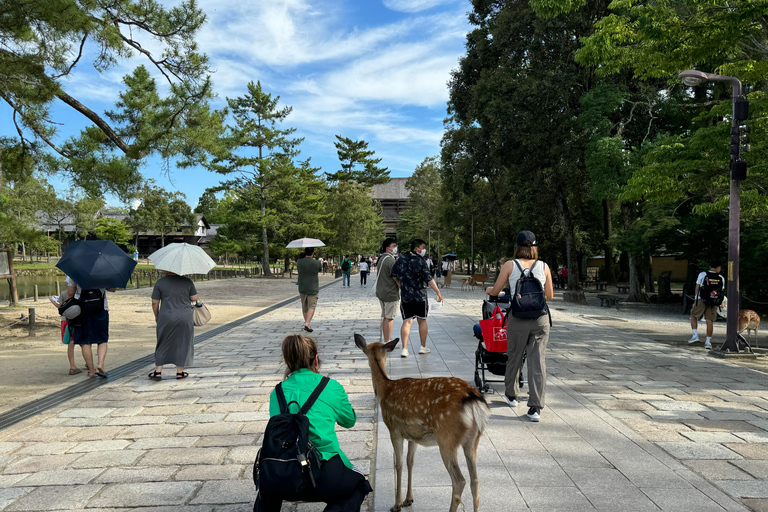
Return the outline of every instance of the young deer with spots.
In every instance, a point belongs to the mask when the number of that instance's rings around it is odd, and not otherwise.
[[[449,511],[455,512],[460,504],[465,481],[458,464],[457,453],[459,445],[463,449],[470,477],[470,486],[474,503],[474,512],[478,511],[479,495],[476,459],[478,443],[490,416],[490,410],[483,396],[475,387],[460,379],[443,377],[422,379],[406,378],[395,380],[389,379],[384,369],[387,355],[397,346],[398,338],[385,344],[377,343],[367,344],[363,336],[354,334],[355,344],[368,356],[375,394],[380,404],[383,420],[389,430],[394,450],[395,484],[395,505],[391,508],[391,512],[397,512],[404,506],[410,506],[413,502],[412,483],[413,465],[417,445],[438,446],[441,456],[452,482],[452,498]],[[402,464],[404,439],[408,441],[407,463],[408,473],[408,483],[405,501],[401,500]]]

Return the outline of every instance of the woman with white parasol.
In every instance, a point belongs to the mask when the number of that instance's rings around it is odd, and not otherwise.
[[[155,370],[149,374],[149,379],[160,380],[163,365],[173,363],[176,367],[176,379],[183,379],[189,375],[183,369],[192,365],[194,361],[194,327],[193,302],[199,302],[199,296],[193,281],[184,276],[190,274],[206,274],[215,266],[215,262],[199,247],[183,243],[173,243],[155,252],[149,258],[157,269],[163,270],[166,275],[155,284],[152,294],[152,307],[157,323],[156,331],[157,341],[155,356]]]

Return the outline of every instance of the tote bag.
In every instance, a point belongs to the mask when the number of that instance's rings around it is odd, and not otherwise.
[[[507,341],[505,316],[500,308],[496,306],[493,311],[492,317],[479,322],[481,327],[483,339],[487,350],[490,352],[506,352],[507,348]]]
[[[208,323],[211,318],[211,314],[209,310],[205,304],[199,303],[195,305],[193,310],[194,326],[202,326]]]

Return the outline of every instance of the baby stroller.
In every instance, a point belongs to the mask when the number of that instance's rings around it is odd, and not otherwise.
[[[490,389],[488,382],[505,382],[502,380],[495,380],[491,381],[486,378],[486,371],[494,375],[504,376],[506,371],[507,355],[505,350],[499,351],[492,351],[488,349],[483,339],[482,331],[479,324],[475,324],[473,331],[475,336],[479,341],[475,354],[475,369],[474,378],[476,387],[483,393],[487,393]],[[483,300],[482,313],[483,319],[488,319],[492,317],[496,305],[505,313],[510,308],[509,298],[509,294],[498,297],[492,296],[487,300]],[[518,378],[521,388],[525,383],[521,373]]]

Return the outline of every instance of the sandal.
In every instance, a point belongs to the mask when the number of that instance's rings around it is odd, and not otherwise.
[[[80,368],[70,368],[69,373],[69,375],[75,375],[83,372],[82,371]]]
[[[147,376],[151,379],[154,380],[158,380],[158,381],[162,379],[161,372],[153,371]]]
[[[189,376],[190,375],[186,372],[179,372],[181,373],[176,373],[176,379],[183,379]]]
[[[108,377],[107,373],[102,369],[97,367],[95,372],[99,377],[106,378]]]

